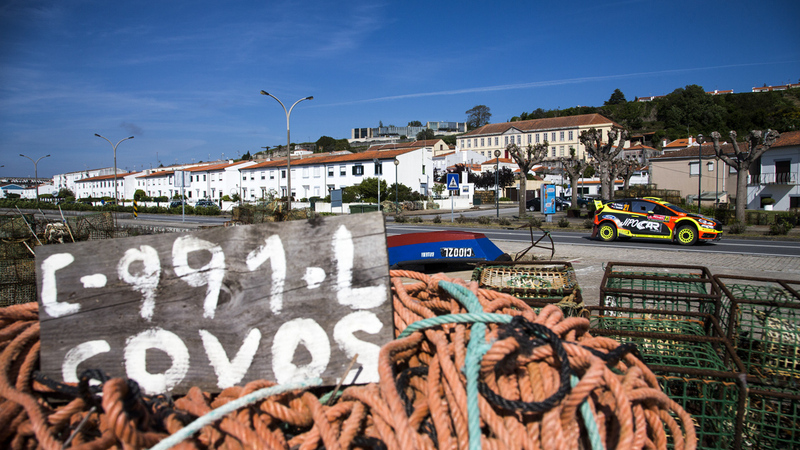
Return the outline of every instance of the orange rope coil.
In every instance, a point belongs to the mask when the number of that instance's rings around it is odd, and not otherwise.
[[[397,336],[412,322],[444,315],[466,313],[465,307],[437,286],[441,280],[464,285],[476,295],[485,312],[519,316],[529,323],[544,325],[560,339],[573,375],[578,379],[560,400],[543,412],[527,412],[514,406],[545,401],[561,389],[562,366],[554,346],[525,335],[505,324],[487,324],[487,342],[493,344],[481,361],[479,378],[484,388],[478,399],[483,449],[592,448],[581,406],[587,403],[600,440],[606,449],[668,448],[695,449],[696,439],[691,416],[661,391],[653,373],[639,359],[614,340],[589,335],[587,318],[565,318],[559,308],[550,305],[537,314],[526,304],[513,296],[479,288],[477,283],[404,271],[391,271],[395,332]],[[396,449],[469,449],[466,379],[463,372],[470,332],[470,324],[444,324],[418,331],[384,345],[380,353],[378,383],[346,387],[333,405],[323,405],[317,395],[325,392],[295,391],[274,395],[228,415],[176,446],[182,449],[226,448],[325,449],[377,448]],[[0,447],[59,449],[71,438],[68,449],[148,448],[219,406],[276,383],[259,380],[212,395],[193,386],[181,399],[141,396],[135,383],[121,378],[102,379],[102,398],[88,391],[88,379],[83,387],[53,383],[35,375],[39,350],[38,304],[32,303],[0,308],[0,424]]]

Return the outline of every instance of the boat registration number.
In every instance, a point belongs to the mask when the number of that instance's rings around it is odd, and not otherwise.
[[[474,255],[473,249],[468,247],[443,247],[440,249],[441,257],[449,258],[466,257],[473,257]]]

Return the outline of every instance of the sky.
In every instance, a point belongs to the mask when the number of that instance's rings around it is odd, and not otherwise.
[[[279,102],[258,92],[271,92],[288,108],[300,98],[315,96],[294,106],[290,118],[292,143],[315,141],[321,136],[349,138],[352,127],[404,126],[411,121],[467,121],[466,111],[477,105],[489,106],[494,124],[533,110],[602,105],[617,88],[628,98],[666,94],[693,83],[706,88],[748,93],[755,86],[797,83],[800,79],[800,1],[780,0],[762,2],[683,0],[659,1],[635,0],[534,2],[506,1],[272,1],[0,0],[0,166],[0,177],[34,176],[34,160],[49,154],[38,163],[38,176],[114,166],[113,145],[95,136],[96,132],[114,142],[133,135],[117,147],[117,167],[134,171],[165,165],[233,158],[286,143],[286,115]]]

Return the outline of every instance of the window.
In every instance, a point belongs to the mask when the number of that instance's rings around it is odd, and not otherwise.
[[[426,171],[426,167],[423,163],[422,168],[422,174],[425,175]]]
[[[340,165],[340,176],[346,176],[346,166],[344,165]]]
[[[486,146],[484,144],[484,138],[481,138],[481,147],[482,147]]]
[[[551,151],[552,157],[556,157],[556,147],[554,147],[556,146],[552,147]]]
[[[708,171],[709,172],[713,172],[714,170],[714,163],[715,162],[711,161],[707,163]]]
[[[800,197],[794,196],[796,197],[790,197],[790,209],[795,209],[800,208]]]
[[[690,162],[689,165],[689,172],[690,176],[695,174],[695,176],[699,174],[699,163],[697,162]]]
[[[494,144],[495,146],[499,145],[499,137],[495,137],[494,140]]]
[[[521,135],[517,135],[517,144],[521,144]]]
[[[264,180],[265,178],[266,172],[262,171],[261,174],[261,180]]]
[[[313,175],[315,178],[319,178],[321,173],[321,169],[319,166],[315,166],[313,169]]]
[[[559,149],[559,156],[562,157],[564,156],[564,146],[560,146]]]
[[[383,174],[382,169],[382,164],[381,162],[377,162],[374,166],[375,174],[377,175],[381,175]]]
[[[472,140],[468,139],[467,142],[467,147],[470,148],[471,148]]]
[[[309,178],[309,168],[307,167],[303,167],[302,172],[302,174],[303,178]]]
[[[564,131],[560,131],[559,134],[559,139],[560,141],[564,141],[565,139],[565,133]]]
[[[530,144],[531,144],[532,140],[532,138],[531,134],[528,134],[527,137],[527,143]]]
[[[364,171],[363,166],[359,164],[355,165],[354,165],[352,169],[352,174],[358,176],[359,176],[363,175]]]
[[[538,144],[540,141],[540,135],[538,132],[535,136],[535,142]]]
[[[568,137],[569,141],[572,141],[574,137],[573,133],[574,133],[573,131],[569,131],[568,133]]]
[[[556,132],[551,132],[551,142],[555,142],[556,140]]]
[[[476,137],[474,140],[474,145],[477,149],[478,145],[478,140]]]
[[[284,179],[286,178],[287,171],[285,170],[287,169],[283,169],[282,171],[281,169],[281,178]]]
[[[270,170],[269,175],[270,173],[270,178],[271,180],[274,179],[275,175],[274,172],[275,172],[274,170]]]
[[[334,167],[332,166],[328,166],[327,169],[327,173],[329,177],[333,177],[334,175]]]
[[[508,136],[505,136],[505,145],[507,146],[509,142],[508,140]]]
[[[203,176],[203,181],[207,181],[206,180],[207,175],[205,173]]]

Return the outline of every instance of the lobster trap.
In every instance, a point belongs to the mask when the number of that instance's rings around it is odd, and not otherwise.
[[[745,439],[755,448],[800,448],[800,293],[800,282],[753,277],[722,275],[715,275],[715,280],[724,295],[722,305],[722,324],[727,327],[727,334],[745,368],[750,389],[745,416]]]
[[[721,294],[707,268],[702,266],[608,262],[600,285],[600,306],[604,306],[641,309],[657,309],[662,311],[689,312],[697,312],[714,315],[719,320],[719,314]]]
[[[741,441],[747,389],[741,376],[743,368],[715,315],[694,311],[681,311],[654,309],[599,306],[585,308],[590,314],[590,334],[597,336],[605,336],[623,342],[635,343],[642,359],[655,374],[664,392],[691,414],[695,422],[698,439],[698,448],[718,449],[741,448]]]
[[[33,248],[36,244],[37,239],[34,233],[35,225],[34,216],[30,214],[12,216],[8,215],[0,216],[0,307],[22,303],[36,301],[36,286],[34,256]]]
[[[473,271],[471,280],[479,282],[479,287],[512,295],[524,301],[529,305],[535,308],[540,308],[550,304],[557,304],[567,316],[577,316],[584,305],[574,268],[569,262],[547,261],[528,261],[524,262],[490,262],[480,263]]]

